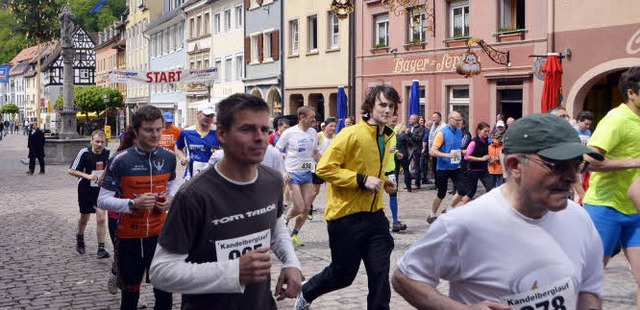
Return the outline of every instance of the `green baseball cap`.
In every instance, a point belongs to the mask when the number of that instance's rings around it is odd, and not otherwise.
[[[554,115],[544,114],[532,114],[517,120],[510,126],[504,135],[503,140],[504,147],[502,153],[509,154],[537,154],[543,157],[559,161],[572,159],[580,156],[586,154],[597,160],[603,160],[604,158],[601,154],[590,148],[582,144],[576,130],[565,120]]]

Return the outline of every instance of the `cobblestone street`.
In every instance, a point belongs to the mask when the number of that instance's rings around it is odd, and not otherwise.
[[[0,234],[0,309],[119,309],[120,294],[110,295],[106,286],[112,258],[99,260],[94,257],[97,247],[95,232],[95,220],[93,215],[85,234],[87,253],[82,256],[75,251],[75,232],[77,228],[78,212],[76,192],[76,179],[67,174],[68,165],[47,166],[45,175],[26,176],[27,166],[22,162],[27,154],[26,136],[9,134],[0,143],[0,169],[2,176],[0,183],[0,213],[5,227]],[[296,249],[305,276],[309,278],[323,269],[330,261],[326,229],[322,216],[326,197],[326,190],[324,186],[315,204],[316,210],[315,219],[305,225],[299,237],[307,244]],[[403,233],[395,234],[395,248],[392,255],[392,272],[395,267],[395,263],[417,238],[423,235],[428,228],[426,221],[427,209],[436,193],[424,189],[413,193],[401,192],[399,196],[400,204],[400,219],[410,227]],[[621,254],[612,260],[606,271],[604,309],[634,309],[636,285],[625,259]],[[365,270],[361,267],[356,280],[350,287],[321,297],[313,303],[312,309],[366,309],[367,281]],[[392,292],[391,309],[407,309],[411,308],[397,293]],[[149,284],[143,284],[141,303],[153,307],[153,297]],[[294,300],[285,300],[278,303],[280,309],[292,309]],[[274,283],[279,273],[278,262],[274,260],[272,279]],[[177,293],[174,297],[174,309],[180,309],[180,299]],[[448,286],[444,283],[439,286],[440,291],[447,293]],[[108,241],[107,250],[113,254],[112,244]]]

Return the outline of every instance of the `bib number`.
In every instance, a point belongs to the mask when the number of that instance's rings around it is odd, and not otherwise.
[[[389,174],[391,175],[387,175],[387,180],[391,181],[392,182],[396,185],[397,185],[397,180],[396,182],[395,174]]]
[[[306,171],[311,171],[313,167],[313,163],[311,162],[303,162],[301,165],[301,170]]]
[[[193,168],[192,177],[193,177],[199,173],[207,167],[207,162],[203,162],[193,161]]]
[[[451,163],[454,164],[459,164],[461,161],[461,150],[459,149],[455,149],[457,150],[451,150],[451,154],[453,154],[453,158],[451,158]]]
[[[93,175],[97,175],[98,178],[96,179],[100,179],[104,171],[105,170],[94,170],[90,173]],[[99,187],[97,183],[98,182],[91,181],[90,184],[91,187]]]
[[[270,230],[269,229],[252,234],[230,239],[215,241],[217,261],[226,261],[240,258],[243,255],[250,251],[265,247],[270,246]]]
[[[573,281],[569,277],[543,287],[538,288],[534,290],[522,293],[501,297],[501,302],[511,307],[511,309],[518,310],[567,310],[576,309],[577,305],[577,301]]]

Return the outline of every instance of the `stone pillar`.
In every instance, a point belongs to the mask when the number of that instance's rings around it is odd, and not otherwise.
[[[76,28],[75,17],[71,12],[69,7],[64,7],[63,12],[59,15],[59,19],[61,31],[60,43],[61,43],[64,68],[63,69],[64,74],[63,85],[63,111],[60,112],[62,124],[61,131],[59,135],[60,139],[80,138],[77,133],[76,118],[76,113],[74,103],[74,71],[73,66],[75,50],[73,43],[72,36]]]

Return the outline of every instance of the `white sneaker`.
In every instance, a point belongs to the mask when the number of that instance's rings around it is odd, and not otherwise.
[[[298,296],[295,303],[294,308],[294,310],[309,310],[310,308],[311,303],[306,301],[303,296],[301,291]]]
[[[109,293],[114,294],[115,294],[118,292],[117,281],[117,277],[115,274],[111,273],[110,274],[108,281],[108,289]]]

